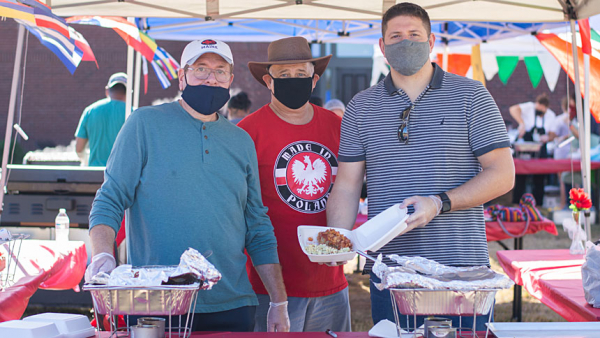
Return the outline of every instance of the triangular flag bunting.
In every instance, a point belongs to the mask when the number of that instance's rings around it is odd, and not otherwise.
[[[549,88],[551,92],[554,92],[558,81],[561,70],[560,64],[550,53],[538,54],[538,59],[543,70],[544,77]]]
[[[448,64],[447,71],[456,75],[465,76],[471,66],[471,56],[467,54],[448,54]],[[440,67],[444,68],[443,61],[443,54],[438,54],[437,56]]]
[[[480,44],[472,46],[471,60],[472,74],[472,78],[477,81],[480,81],[485,87],[486,82],[483,70],[480,49]]]
[[[495,55],[491,53],[482,53],[481,56],[482,66],[483,72],[487,81],[491,81],[498,72],[499,70],[497,60]]]
[[[541,66],[540,62],[537,56],[524,56],[524,62],[526,66],[530,81],[533,87],[537,88],[540,82],[543,75],[543,70]]]
[[[501,81],[505,86],[512,75],[519,61],[519,56],[497,56],[496,58],[499,70],[498,73]]]

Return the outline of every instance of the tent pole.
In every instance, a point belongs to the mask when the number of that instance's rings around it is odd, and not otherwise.
[[[591,155],[591,118],[589,101],[589,90],[590,80],[589,76],[590,72],[590,55],[586,54],[583,54],[584,60],[584,103],[583,108],[585,123],[584,125],[585,129],[585,141],[586,151],[585,149],[586,157],[585,157],[587,172],[587,186],[589,189],[588,195],[589,195],[591,199]],[[586,231],[587,239],[591,240],[591,225],[589,217],[585,217],[586,225]]]
[[[134,53],[134,49],[128,45],[127,50],[127,71],[128,79],[126,88],[127,92],[126,99],[126,112],[125,118],[127,119],[131,113],[132,104],[133,82],[134,75],[133,73]],[[135,18],[131,17],[128,17],[128,21],[135,24]]]
[[[19,24],[14,66],[13,70],[13,74],[7,119],[5,138],[2,161],[0,176],[0,216],[2,213],[5,188],[7,176],[7,167],[10,149],[16,102],[20,73],[24,37],[25,29],[23,25]]]
[[[140,52],[136,52],[135,71],[135,78],[133,96],[133,108],[135,109],[139,108],[140,85],[141,69],[142,62],[141,58],[142,56]]]
[[[588,184],[589,171],[587,166],[589,154],[590,153],[586,151],[588,146],[586,143],[586,133],[584,113],[582,107],[581,97],[580,78],[578,54],[576,37],[575,20],[571,18],[570,22],[572,42],[572,50],[574,70],[575,80],[575,98],[577,113],[577,119],[579,123],[579,136],[581,159],[581,173],[584,190],[590,197],[590,188]],[[587,235],[590,231],[588,222],[585,222],[585,231]]]

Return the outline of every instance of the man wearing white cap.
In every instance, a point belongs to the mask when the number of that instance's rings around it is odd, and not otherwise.
[[[88,166],[105,166],[116,138],[125,120],[125,109],[127,74],[120,72],[111,75],[105,89],[106,98],[100,100],[87,107],[82,114],[79,124],[75,133],[76,141],[76,151],[81,159],[85,158],[84,154],[86,146],[89,141],[90,155],[88,161]]]
[[[233,79],[233,58],[229,47],[222,41],[203,39],[189,43],[183,51],[179,73],[179,87],[182,92],[182,100],[157,106],[140,108],[130,116],[118,137],[106,167],[105,180],[95,199],[90,216],[90,233],[94,257],[86,272],[86,281],[100,271],[110,271],[116,266],[111,250],[124,213],[127,209],[127,238],[130,264],[135,266],[148,265],[178,265],[181,254],[189,247],[205,252],[212,251],[208,259],[222,274],[222,278],[211,290],[199,292],[192,331],[252,331],[257,300],[247,276],[245,249],[268,288],[271,301],[275,305],[287,303],[272,226],[261,199],[256,154],[250,136],[216,113],[229,99],[229,88]],[[286,331],[290,328],[286,306],[274,306],[269,315],[269,331]]]

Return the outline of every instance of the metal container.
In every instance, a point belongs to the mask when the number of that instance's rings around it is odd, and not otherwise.
[[[424,328],[425,338],[433,338],[436,336],[430,336],[428,332],[429,327],[435,327],[439,326],[452,327],[452,320],[448,319],[449,318],[433,317],[426,317],[424,323]]]
[[[443,325],[444,326],[430,326],[426,332],[426,337],[429,338],[456,338],[457,336],[457,330],[458,329],[447,326]]]
[[[161,338],[165,338],[165,335],[166,321],[164,318],[152,317],[143,317],[138,319],[138,325],[154,325],[158,327],[158,331],[159,335],[156,337]]]
[[[458,316],[478,314],[479,315],[484,315],[488,314],[494,303],[495,295],[498,289],[485,289],[470,291],[438,290],[422,289],[406,289],[390,288],[390,293],[392,298],[392,302],[395,303],[399,312],[405,315],[453,315]]]
[[[159,331],[159,327],[155,325],[142,325],[138,324],[137,326],[131,326],[131,338],[160,338],[161,336]],[[163,333],[164,335],[164,330]]]
[[[166,315],[183,315],[188,313],[195,302],[200,285],[199,283],[188,285],[170,285],[150,287],[118,286],[94,285],[84,285],[83,290],[91,292],[95,308],[98,314],[107,315]]]

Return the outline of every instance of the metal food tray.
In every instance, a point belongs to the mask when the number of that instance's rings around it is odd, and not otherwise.
[[[200,287],[199,282],[189,285],[141,286],[117,286],[95,285],[84,285],[83,290],[91,292],[95,308],[98,314],[105,315],[184,315],[189,313],[192,305],[196,300],[198,291]]]
[[[392,302],[395,303],[399,312],[405,315],[451,315],[455,316],[474,315],[487,315],[493,306],[497,289],[461,290],[435,290],[420,288],[389,288],[392,299]]]

